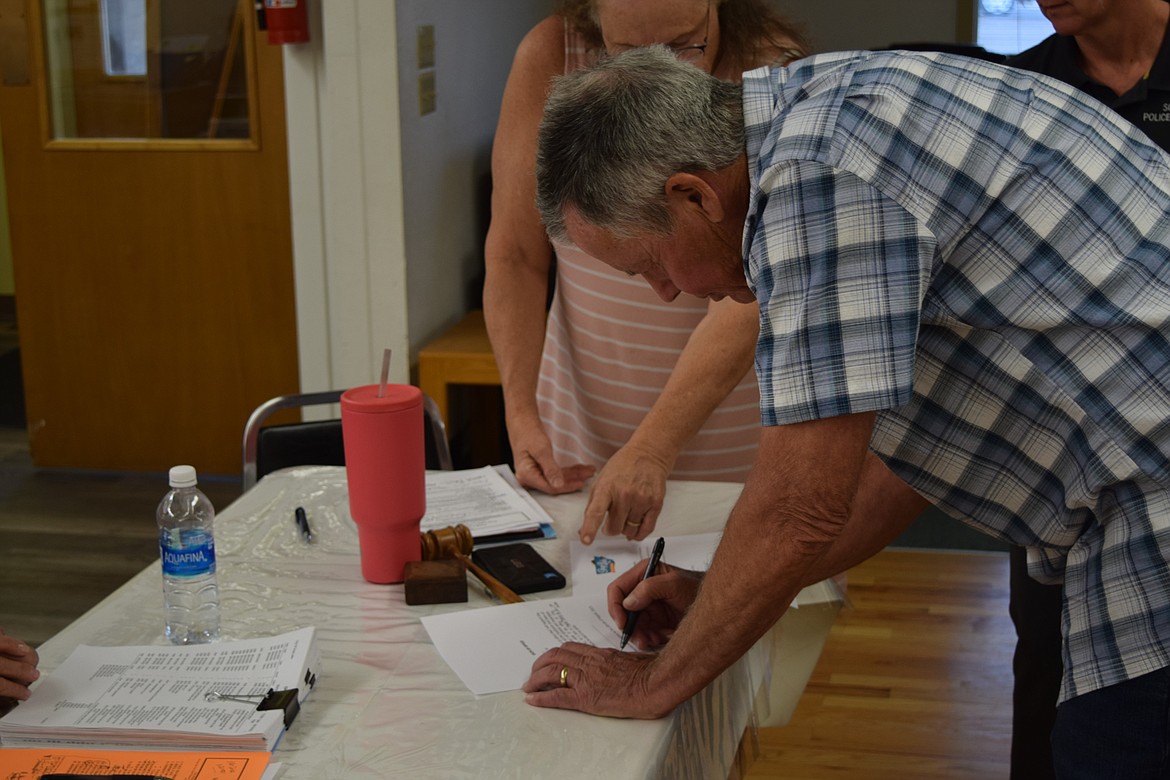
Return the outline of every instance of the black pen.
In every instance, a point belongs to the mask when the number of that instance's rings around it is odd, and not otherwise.
[[[314,537],[311,529],[309,525],[306,512],[302,507],[295,508],[295,520],[301,534],[306,542],[312,542]]]
[[[659,537],[655,543],[645,571],[640,582],[645,581],[648,577],[652,576],[663,554],[665,541],[663,537]],[[627,611],[627,620],[621,636],[620,649],[624,649],[628,642],[636,624],[640,611]]]

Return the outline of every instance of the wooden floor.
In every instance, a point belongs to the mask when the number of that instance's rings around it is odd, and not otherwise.
[[[36,645],[54,635],[159,556],[154,511],[167,487],[165,474],[117,474],[34,469],[31,463],[25,431],[0,428],[0,629]],[[200,482],[216,507],[225,508],[240,492],[239,482]]]
[[[760,731],[760,754],[746,776],[751,780],[782,778],[795,780],[1007,780],[1010,739],[1011,659],[1015,636],[1007,611],[1008,562],[1004,553],[967,553],[888,549],[850,572],[848,590],[851,605],[843,609],[790,724]]]

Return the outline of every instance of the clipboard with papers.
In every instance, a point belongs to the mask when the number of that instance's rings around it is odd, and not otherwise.
[[[0,720],[0,744],[4,747],[109,747],[198,750],[272,750],[317,682],[320,659],[314,628],[309,627],[272,637],[220,642],[206,645],[101,647],[80,645],[57,669],[37,683],[30,698]]]
[[[459,524],[466,525],[478,545],[534,539],[555,538],[556,533],[549,515],[518,482],[508,466],[489,466],[476,469],[426,472],[426,513],[419,524],[423,532]]]

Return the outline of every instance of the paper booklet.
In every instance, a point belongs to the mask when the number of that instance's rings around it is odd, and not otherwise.
[[[264,751],[167,751],[70,749],[53,747],[0,749],[0,780],[23,780],[51,778],[80,780],[94,778],[153,780],[175,778],[187,780],[271,780],[281,763],[270,763],[271,755]]]
[[[426,475],[426,512],[421,521],[421,531],[427,531],[458,524],[466,525],[478,544],[521,539],[551,538],[556,536],[550,516],[517,481],[508,466],[488,466],[483,468],[452,471],[428,471]]]
[[[201,750],[272,750],[315,684],[320,664],[314,628],[309,627],[273,637],[183,646],[137,646],[115,647],[78,646],[59,668],[42,678],[33,688],[31,697],[0,719],[0,746],[9,747],[66,746]]]

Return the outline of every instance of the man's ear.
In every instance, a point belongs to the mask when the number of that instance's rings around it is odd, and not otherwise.
[[[720,223],[724,217],[724,207],[716,190],[706,179],[694,173],[676,173],[667,180],[665,187],[668,205],[672,211],[679,209],[698,213],[713,223]]]

